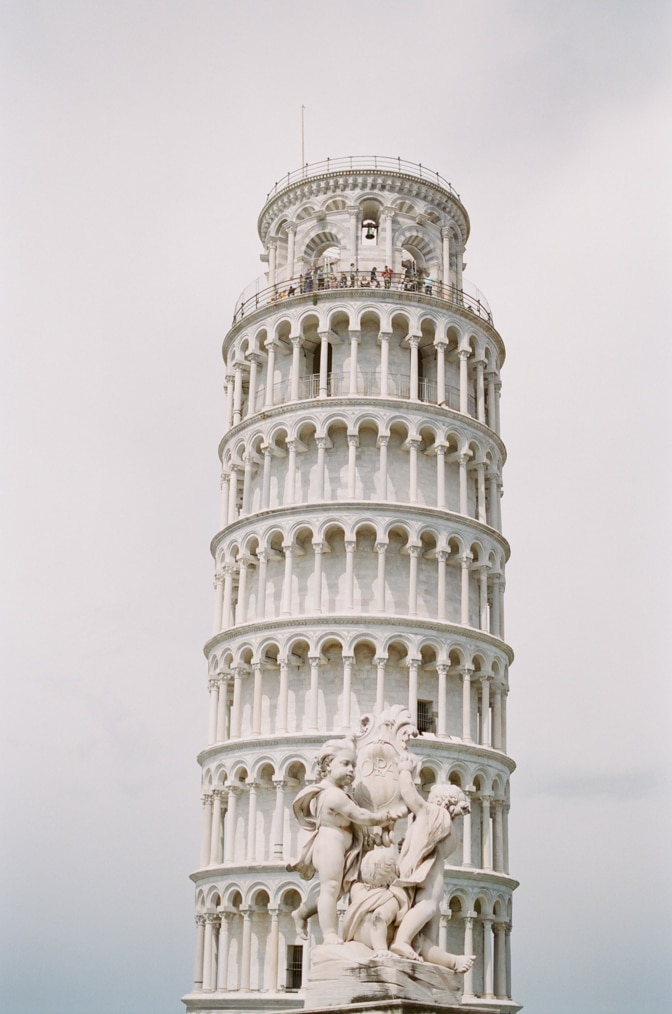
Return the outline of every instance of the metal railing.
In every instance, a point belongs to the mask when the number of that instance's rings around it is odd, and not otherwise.
[[[418,401],[429,404],[438,404],[438,389],[435,381],[424,378],[417,379],[417,393],[412,400],[410,375],[389,374],[387,380],[387,395],[382,395],[381,374],[374,372],[365,372],[357,375],[355,389],[351,390],[351,377],[332,373],[327,374],[325,397],[387,397]],[[242,417],[259,412],[266,408],[280,406],[293,400],[291,396],[291,380],[287,378],[274,383],[271,402],[266,405],[266,387],[261,385],[256,391],[253,408],[249,410],[249,399],[244,399],[242,407]],[[320,374],[311,374],[298,379],[298,400],[302,401],[320,398]],[[443,406],[455,411],[460,411],[460,393],[457,387],[447,385]],[[476,399],[472,394],[468,396],[468,414],[475,418],[477,410]]]
[[[437,185],[459,201],[460,197],[452,185],[437,172],[431,170],[419,163],[415,163],[399,158],[372,156],[346,156],[338,158],[325,160],[305,165],[279,179],[267,194],[267,201],[274,197],[293,184],[310,178],[335,172],[364,171],[384,171],[410,175]]]
[[[319,277],[315,274],[303,275],[268,286],[240,299],[236,305],[232,322],[235,326],[246,315],[261,307],[305,295],[312,295],[316,301],[321,294],[334,291],[355,290],[359,296],[363,292],[369,293],[400,292],[422,294],[436,298],[452,305],[467,309],[481,319],[492,325],[493,319],[490,309],[481,299],[453,286],[444,286],[442,282],[396,272],[384,279],[378,274],[372,284],[370,272],[332,270]]]

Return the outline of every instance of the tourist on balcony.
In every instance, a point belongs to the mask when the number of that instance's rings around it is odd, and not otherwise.
[[[386,264],[384,269],[381,273],[384,280],[384,286],[387,290],[391,287],[393,272],[391,268]]]

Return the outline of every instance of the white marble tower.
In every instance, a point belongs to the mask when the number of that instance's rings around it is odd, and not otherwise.
[[[207,744],[201,752],[203,821],[200,865],[196,872],[196,945],[193,989],[184,999],[188,1011],[274,1010],[299,1007],[310,947],[296,937],[291,915],[310,887],[285,867],[299,852],[299,830],[290,812],[294,795],[315,776],[314,759],[324,739],[358,727],[360,715],[395,704],[407,704],[423,735],[410,746],[421,759],[421,791],[439,779],[457,782],[470,797],[472,812],[464,821],[462,842],[447,868],[440,945],[453,952],[477,954],[476,966],[464,976],[463,1005],[512,1012],[510,960],[511,899],[516,883],[509,875],[508,842],[509,781],[514,765],[506,749],[506,709],[512,653],[505,641],[503,601],[508,544],[501,533],[500,501],[505,450],[499,434],[500,373],[506,353],[485,299],[462,277],[470,222],[458,195],[438,174],[399,159],[362,157],[311,164],[276,183],[257,220],[267,273],[242,294],[224,344],[226,403],[221,447],[222,523],[212,542],[216,586],[213,637],[207,642],[209,717]]]

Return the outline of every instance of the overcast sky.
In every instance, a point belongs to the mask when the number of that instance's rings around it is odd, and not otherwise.
[[[509,750],[519,764],[512,790],[511,871],[522,882],[514,902],[513,987],[528,1014],[666,1014],[672,1007],[670,979],[670,494],[669,409],[671,6],[662,0],[492,0],[364,3],[232,2],[225,0],[1,0],[2,174],[3,647],[2,1008],[31,1014],[178,1014],[192,975],[194,932],[191,872],[198,862],[200,821],[198,750],[206,742],[206,676],[202,650],[212,617],[210,538],[217,526],[219,473],[216,451],[223,419],[221,347],[238,293],[261,272],[256,219],[272,182],[301,163],[300,105],[306,105],[306,161],[351,154],[399,155],[437,170],[459,190],[472,220],[466,275],[485,292],[508,350],[502,396],[502,429],[509,450],[502,521],[513,550],[506,581],[507,637],[517,654],[511,673]]]

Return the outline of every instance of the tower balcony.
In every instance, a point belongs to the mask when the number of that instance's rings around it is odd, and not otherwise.
[[[268,285],[264,276],[254,282],[241,293],[235,307],[232,322],[232,327],[255,311],[281,302],[297,300],[303,296],[316,303],[318,299],[335,294],[342,299],[352,296],[379,299],[393,298],[399,302],[424,297],[450,308],[465,311],[494,328],[493,316],[487,301],[478,289],[458,288],[452,284],[447,286],[427,274],[412,272],[392,272],[383,278],[384,265],[380,264],[372,275],[372,270],[342,270],[334,266],[331,270],[323,270],[321,276],[312,271]]]

